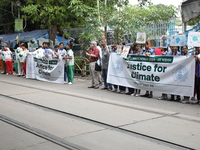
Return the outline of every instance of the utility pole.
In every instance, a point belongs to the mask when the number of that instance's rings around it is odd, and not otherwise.
[[[20,8],[21,2],[18,0],[16,3],[18,7],[18,19],[20,19]]]
[[[97,4],[98,12],[98,20],[100,24],[100,11],[99,0],[97,0]]]
[[[105,21],[105,25],[104,29],[105,33],[105,39],[107,39],[107,24],[105,20],[103,21]],[[105,9],[107,6],[107,0],[105,0]]]

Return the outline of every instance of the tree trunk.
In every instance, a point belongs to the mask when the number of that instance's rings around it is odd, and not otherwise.
[[[53,24],[53,27],[49,29],[49,36],[51,41],[53,41],[53,45],[50,46],[53,46],[55,45],[55,40],[57,33],[57,24]]]

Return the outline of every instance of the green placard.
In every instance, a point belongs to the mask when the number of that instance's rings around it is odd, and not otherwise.
[[[173,61],[173,56],[150,56],[136,55],[129,55],[127,59],[125,60],[131,61],[135,61],[146,62],[150,62],[165,63],[172,63]]]
[[[21,19],[15,19],[15,32],[22,32],[23,30],[23,20]]]

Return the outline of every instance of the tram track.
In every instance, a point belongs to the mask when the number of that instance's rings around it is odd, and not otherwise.
[[[41,138],[51,142],[66,149],[71,150],[86,150],[85,148],[75,145],[66,141],[64,141],[60,138],[53,135],[51,135],[40,130],[32,128],[24,124],[12,119],[2,115],[0,115],[0,121],[7,123],[13,126],[23,130],[29,133],[37,136]]]
[[[105,104],[114,105],[112,106],[117,106],[130,109],[137,110],[145,112],[150,113],[161,115],[168,116],[175,118],[193,122],[200,123],[200,120],[191,119],[189,118],[185,118],[178,116],[176,116],[180,113],[176,113],[168,114],[164,112],[157,111],[145,108],[141,108],[137,106],[130,106],[117,103],[106,101],[101,100],[96,98],[95,100],[95,98],[91,98],[83,95],[75,95],[70,93],[66,93],[65,91],[65,93],[57,91],[45,89],[46,88],[40,88],[31,86],[23,85],[15,83],[6,82],[4,81],[0,81],[1,82],[6,84],[15,85],[21,87],[25,87],[31,89],[33,89],[41,91],[41,90],[47,92],[58,94],[66,96],[71,96],[71,97],[84,99],[90,101],[97,102]],[[18,95],[20,94],[16,94],[9,97],[15,97],[13,96]],[[1,95],[3,96],[7,96],[8,95],[0,94]],[[30,102],[27,101],[23,101],[28,103]]]
[[[123,133],[131,135],[144,139],[151,141],[155,143],[158,143],[162,145],[167,145],[167,146],[175,149],[188,150],[194,150],[193,148],[183,145],[175,143],[151,136],[137,132],[129,130],[122,128],[122,126],[117,126],[103,122],[95,120],[85,117],[71,113],[63,111],[45,106],[38,104],[26,101],[22,99],[16,98],[15,98],[11,96],[0,94],[0,97],[3,97],[17,102],[21,102],[21,103],[42,109],[53,112],[54,113],[61,114],[63,115],[72,117],[77,119],[80,120],[86,121],[99,126],[103,126],[104,128],[114,130]],[[20,123],[14,120],[7,118],[6,116],[0,115],[0,120],[1,120],[8,123],[20,128],[26,131],[39,136],[44,138],[57,144],[64,147],[65,145],[68,149],[72,148],[71,149],[75,148],[76,150],[76,147],[70,147],[69,144],[68,144],[61,142],[61,139],[56,138],[57,140],[51,136],[48,136],[37,131],[37,130],[30,128],[28,128]]]

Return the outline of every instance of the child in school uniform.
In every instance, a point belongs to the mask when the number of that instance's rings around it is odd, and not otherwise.
[[[25,44],[21,45],[22,50],[19,55],[20,59],[18,60],[20,60],[20,64],[21,68],[20,73],[23,77],[24,76],[26,75],[26,59],[29,52],[27,48],[27,46],[28,45]]]
[[[3,53],[4,49],[4,48],[3,44],[2,47],[0,49],[0,53],[2,60],[2,72],[0,73],[5,74],[6,74],[6,70],[5,57]]]
[[[7,71],[6,75],[11,74],[13,74],[14,75],[12,63],[12,53],[8,47],[6,46],[4,46],[4,50],[5,49],[2,53],[2,56],[3,54],[5,58],[6,70]]]
[[[67,61],[67,70],[66,68],[67,72],[66,70],[68,79],[68,84],[72,84],[74,79],[74,54],[72,50],[72,45],[68,45],[66,46],[67,54],[65,57],[65,58]]]

